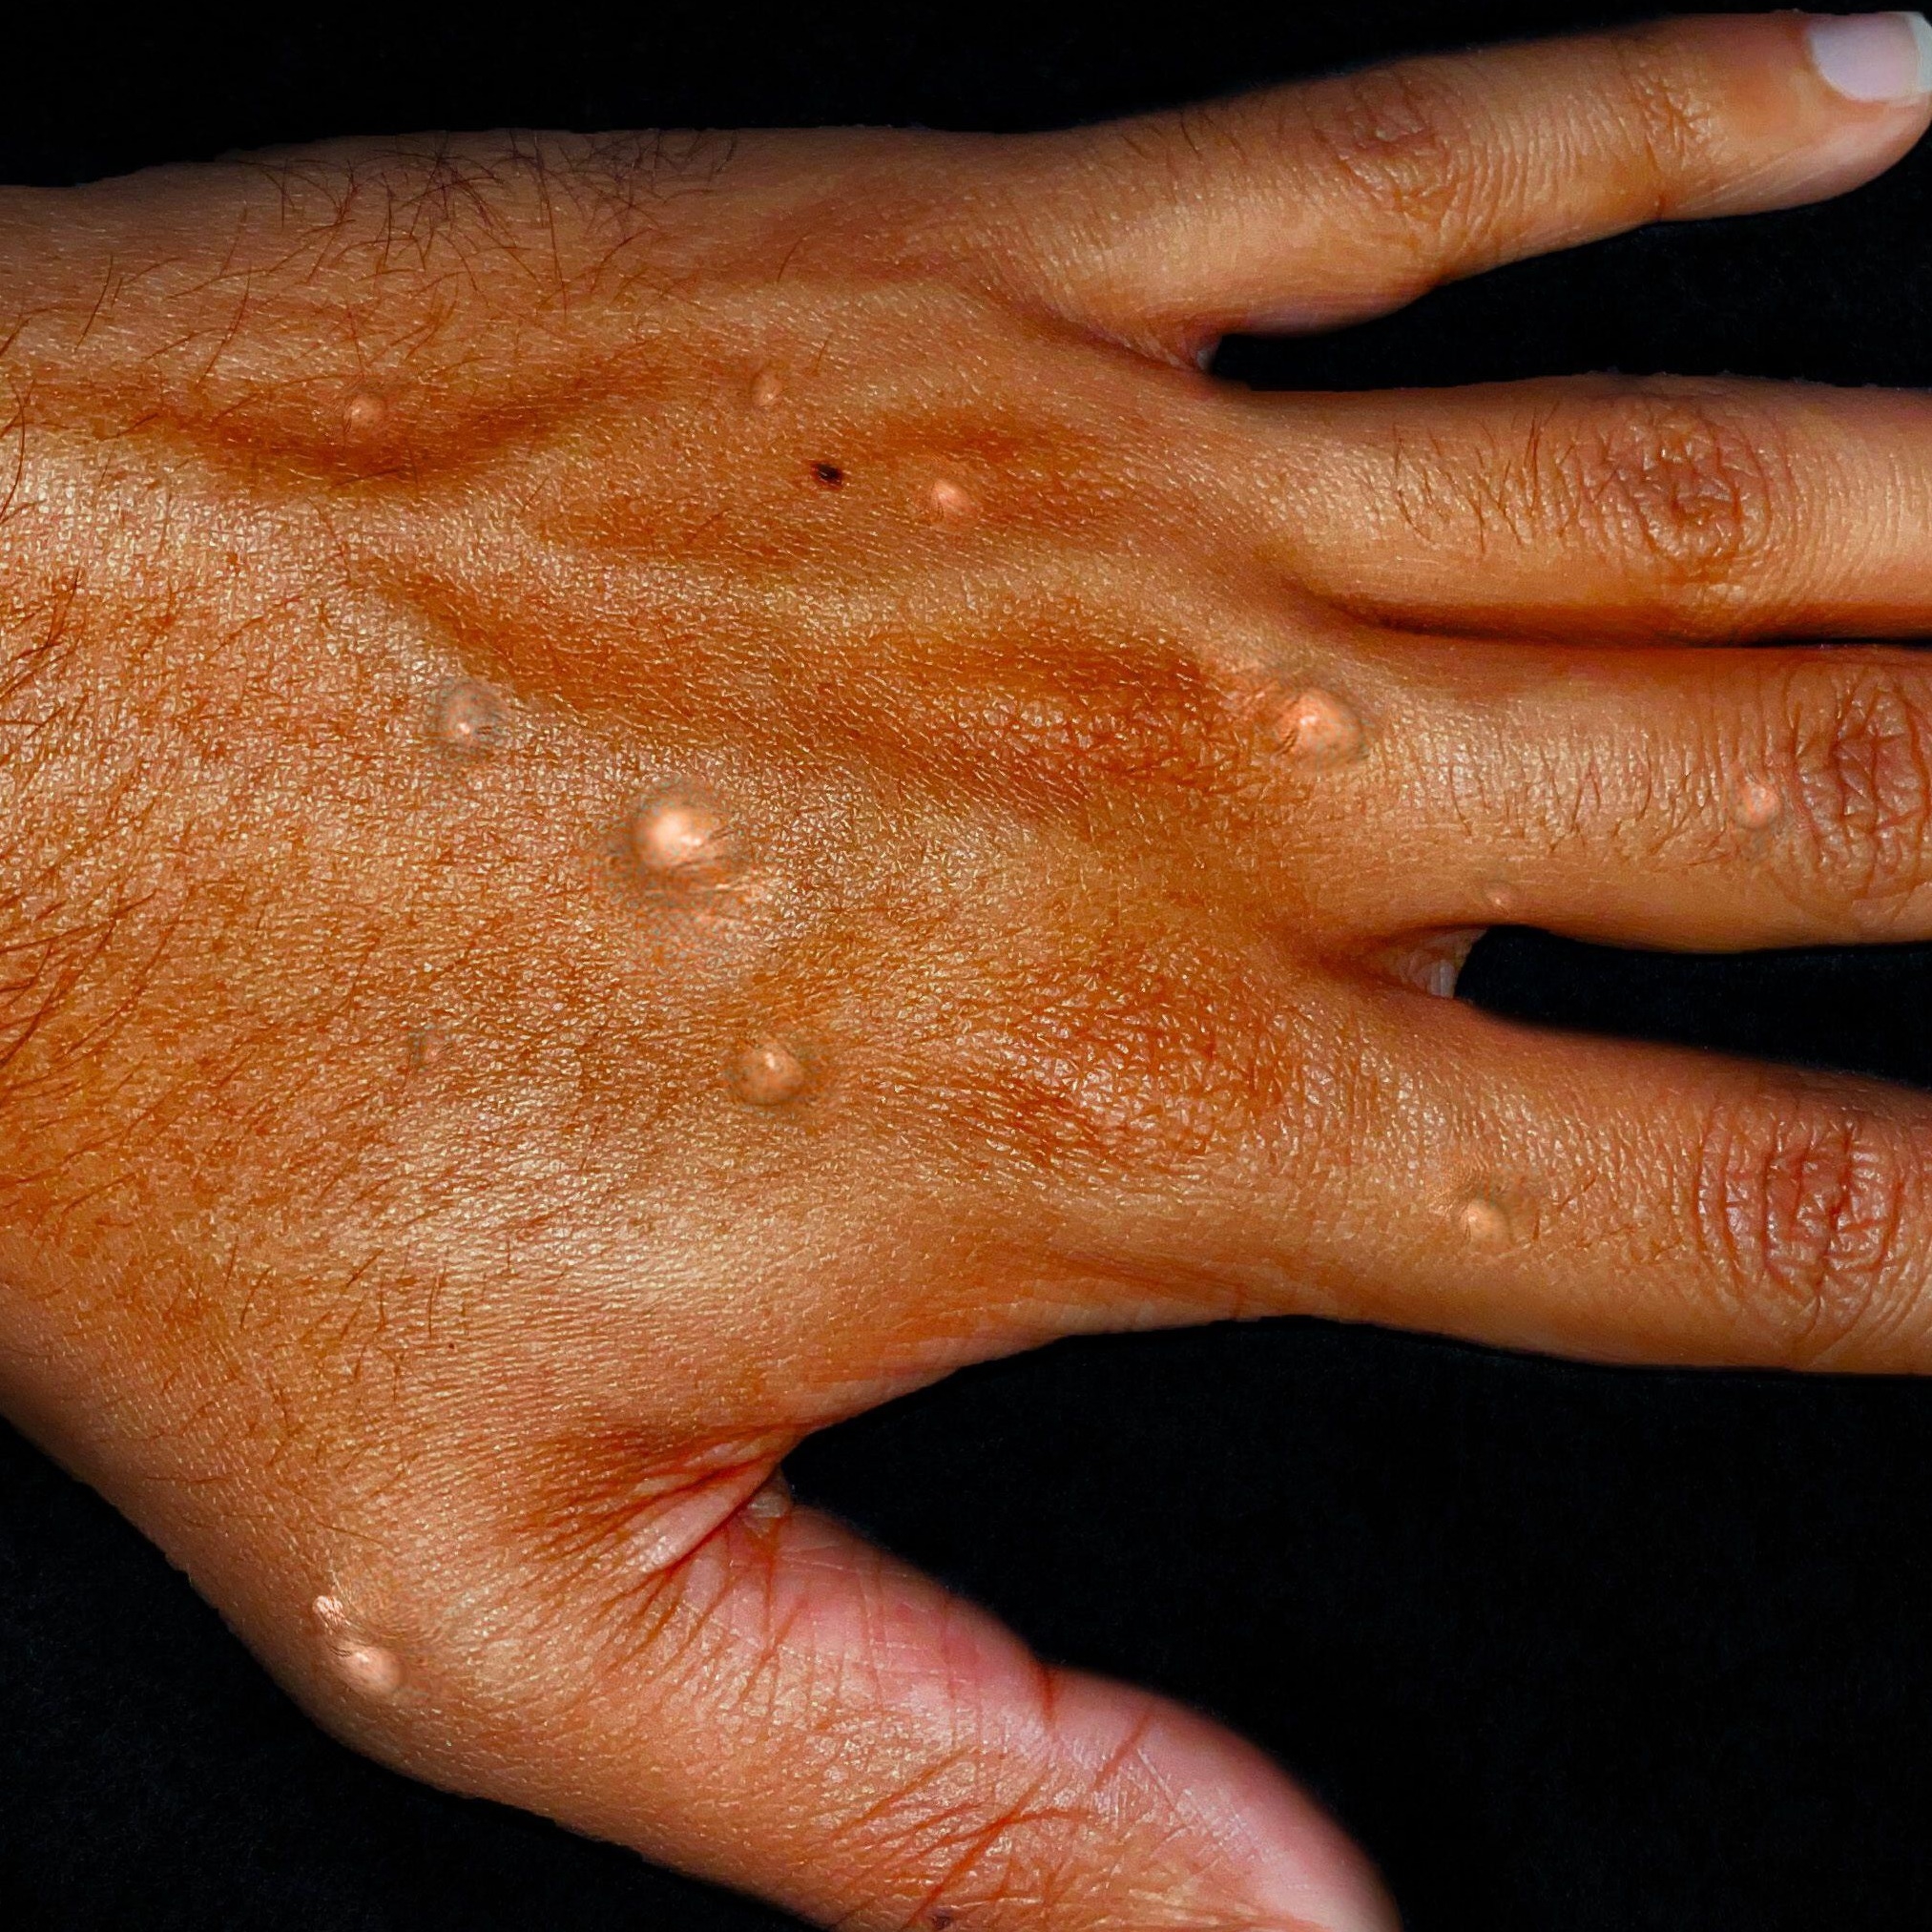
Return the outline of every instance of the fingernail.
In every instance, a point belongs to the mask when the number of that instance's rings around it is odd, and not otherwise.
[[[1932,24],[1920,12],[1896,11],[1857,15],[1818,17],[1807,27],[1810,55],[1820,77],[1839,93],[1861,104],[1903,101],[1932,93]]]

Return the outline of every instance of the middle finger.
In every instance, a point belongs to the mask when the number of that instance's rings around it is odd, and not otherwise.
[[[1483,634],[1741,640],[1769,636],[1908,635],[1932,627],[1932,398],[1907,393],[1760,382],[1590,377],[1435,391],[1257,399],[1272,420],[1258,489],[1273,531],[1266,546],[1298,582],[1358,615],[1413,628]]]
[[[1932,658],[1900,649],[1649,650],[1378,640],[1331,674],[1362,719],[1362,750],[1350,761],[1298,772],[1285,821],[1299,838],[1333,812],[1336,833],[1363,862],[1337,871],[1320,889],[1327,910],[1345,928],[1375,933],[1506,923],[1533,924],[1585,939],[1701,951],[1932,937]]]

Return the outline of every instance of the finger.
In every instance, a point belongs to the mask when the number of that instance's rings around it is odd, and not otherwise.
[[[1911,393],[1732,381],[1586,379],[1389,395],[1297,398],[1272,413],[1293,432],[1294,458],[1284,461],[1274,437],[1257,488],[1278,531],[1274,550],[1312,588],[1361,615],[1417,628],[1480,633],[1738,639],[1766,635],[1910,635],[1932,625],[1932,400]]]
[[[1362,748],[1351,761],[1291,773],[1280,802],[1285,836],[1305,841],[1326,824],[1365,857],[1320,883],[1321,911],[1331,925],[1371,935],[1514,923],[1610,943],[1701,950],[1932,938],[1932,657],[1898,649],[1575,652],[1537,645],[1415,643],[1352,658],[1353,682],[1333,678],[1361,718]]]
[[[1695,1053],[1538,1033],[1440,1001],[1420,1021],[1419,1116],[1438,1132],[1401,1136],[1429,1180],[1404,1215],[1405,1251],[1390,1259],[1390,1314],[1492,1340],[1610,1359],[1876,1372],[1922,1372],[1932,1365],[1932,1303],[1925,1281],[1932,1232],[1925,1184],[1932,1145],[1932,1103],[1876,1083],[1729,1062]]]
[[[379,1701],[327,1652],[317,1693],[355,1735],[376,1731],[409,1770],[524,1806],[840,1926],[1088,1932],[1116,1926],[1365,1932],[1395,1922],[1358,1854],[1259,1755],[1202,1720],[1150,1695],[1040,1664],[996,1624],[770,1488],[706,1540],[673,1561],[594,1534],[509,1558],[467,1642],[430,1642],[411,1655],[407,1631],[384,1633],[398,1662]]]
[[[1782,14],[1673,20],[1624,31],[1423,59],[1028,143],[1014,154],[1012,189],[1037,285],[1071,313],[1114,334],[1185,353],[1230,330],[1330,326],[1394,307],[1440,281],[1651,221],[1788,206],[1845,191],[1892,164],[1925,129],[1932,40],[1919,15],[1889,13],[1844,18]]]
[[[1092,1253],[1111,1240],[1134,1257],[1132,1277],[1195,1283],[1198,1315],[1313,1313],[1445,1333],[1485,1343],[1612,1361],[1888,1372],[1931,1370],[1932,1100],[1875,1082],[1816,1075],[1679,1050],[1540,1031],[1395,987],[1361,989],[1341,1024],[1308,1033],[1301,1098],[1191,1171],[1188,1186],[1124,1204],[1093,1196],[1085,1240]],[[1141,1319],[1141,1302],[1128,1290],[1115,1302],[1122,1326]]]

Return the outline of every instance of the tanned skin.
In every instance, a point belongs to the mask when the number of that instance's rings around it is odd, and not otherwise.
[[[1338,324],[1496,261],[1652,219],[1780,206],[1856,186],[1920,136],[1924,93],[1857,101],[1828,83],[1803,15],[1706,21],[1413,65],[1119,126],[1024,140],[881,134],[426,137],[307,149],[0,199],[0,1389],[10,1414],[154,1536],[324,1726],[407,1772],[516,1803],[850,1928],[1366,1927],[1391,1922],[1360,1855],[1258,1754],[1164,1701],[1036,1663],[1009,1635],[787,1498],[772,1472],[801,1435],[971,1361],[1078,1330],[1312,1311],[1619,1361],[1928,1368],[1929,1103],[1880,1087],[1507,1027],[1443,997],[1477,931],[1500,918],[1602,940],[1698,949],[1932,936],[1932,668],[1881,641],[1823,654],[1802,639],[1904,636],[1932,625],[1932,402],[1875,392],[1600,379],[1427,395],[1258,398],[1202,373],[1222,332]]]

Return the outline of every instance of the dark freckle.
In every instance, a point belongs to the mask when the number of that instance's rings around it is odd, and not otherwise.
[[[839,467],[826,461],[818,461],[813,466],[813,473],[816,479],[826,488],[835,489],[841,487],[845,479],[843,470]]]
[[[957,1915],[954,1911],[945,1908],[940,1908],[931,1913],[926,1923],[937,1932],[944,1932],[955,1922]]]

